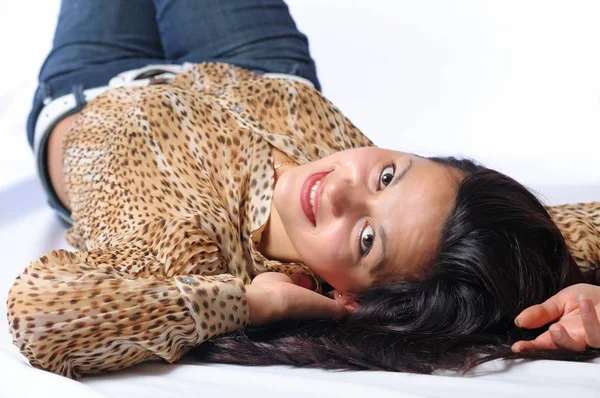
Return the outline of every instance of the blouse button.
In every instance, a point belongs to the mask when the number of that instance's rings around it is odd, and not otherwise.
[[[182,280],[182,282],[187,284],[191,284],[195,283],[195,279],[192,277],[184,277]]]
[[[241,113],[243,109],[242,107],[236,104],[233,108],[233,111],[237,113]]]

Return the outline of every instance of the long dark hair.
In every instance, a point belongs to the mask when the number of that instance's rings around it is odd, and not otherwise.
[[[279,364],[330,369],[383,370],[429,373],[438,370],[466,370],[491,359],[504,358],[588,359],[598,355],[596,350],[583,353],[555,351],[516,354],[511,352],[510,345],[519,340],[533,338],[545,329],[529,331],[515,327],[514,318],[525,308],[543,301],[566,286],[585,281],[570,253],[560,231],[543,205],[527,188],[502,173],[486,168],[472,160],[449,157],[435,157],[430,159],[460,172],[465,178],[457,180],[458,188],[453,210],[445,223],[437,253],[430,265],[428,275],[422,280],[396,282],[369,290],[358,297],[359,307],[346,321],[292,321],[241,331],[215,338],[195,348],[192,354],[201,361],[253,365],[268,365]]]

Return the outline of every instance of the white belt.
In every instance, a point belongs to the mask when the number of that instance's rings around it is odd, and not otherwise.
[[[155,71],[159,71],[164,73],[152,78],[163,78],[170,79],[177,74],[190,68],[192,63],[186,63],[182,65],[149,65],[145,67],[120,73],[110,80],[108,86],[99,87],[83,90],[83,95],[86,103],[110,88],[126,86],[145,86],[149,84],[151,78],[138,78],[148,72]],[[44,105],[36,121],[34,132],[34,154],[37,159],[42,139],[52,127],[65,116],[77,108],[77,101],[74,94],[67,94],[52,100],[49,98],[44,99]]]
[[[195,64],[189,63],[185,63],[182,65],[149,65],[142,68],[126,71],[117,75],[110,80],[108,86],[87,89],[83,91],[84,98],[86,103],[110,88],[128,86],[145,86],[149,84],[152,79],[163,78],[170,80],[177,74],[188,70]],[[36,121],[34,132],[34,150],[35,158],[38,158],[41,143],[44,136],[49,133],[51,128],[66,115],[77,108],[77,101],[74,94],[67,94],[52,100],[48,98],[44,100],[44,106]],[[313,83],[307,79],[293,75],[277,73],[266,73],[261,76],[268,78],[284,78],[301,82],[313,87]],[[157,71],[164,72],[151,78],[141,78],[147,73]]]

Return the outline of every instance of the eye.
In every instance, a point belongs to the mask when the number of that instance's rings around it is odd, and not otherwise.
[[[388,185],[392,180],[394,176],[395,171],[395,167],[396,166],[392,165],[387,167],[381,172],[379,179],[379,189],[382,189]]]
[[[366,223],[366,225],[362,232],[361,232],[359,245],[360,251],[362,257],[366,256],[372,248],[375,236],[374,235],[374,231],[370,224]]]

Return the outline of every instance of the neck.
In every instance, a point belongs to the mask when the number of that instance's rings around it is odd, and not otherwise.
[[[270,215],[260,239],[260,242],[257,248],[265,257],[283,262],[300,262],[299,256],[291,242],[284,228],[276,208],[272,202]]]
[[[257,249],[267,258],[284,262],[300,262],[299,256],[290,239],[284,227],[278,212],[274,204],[274,198],[272,198],[271,205],[270,214],[260,239]],[[294,164],[284,163],[286,160],[278,150],[274,157],[276,162],[282,165],[273,171],[276,185],[280,176],[290,169],[294,167]]]

